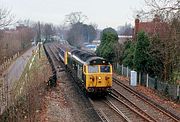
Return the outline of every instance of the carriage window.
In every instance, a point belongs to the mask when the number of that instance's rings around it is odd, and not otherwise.
[[[91,73],[98,73],[98,66],[88,66],[88,72]]]
[[[104,65],[106,66],[100,66],[100,71],[103,72],[110,72],[110,66]]]

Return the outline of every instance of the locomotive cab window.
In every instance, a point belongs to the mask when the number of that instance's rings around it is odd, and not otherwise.
[[[98,66],[94,65],[96,66],[88,66],[88,72],[91,73],[98,73]]]
[[[106,65],[102,65],[104,66],[100,66],[100,71],[103,72],[110,72],[110,66]]]

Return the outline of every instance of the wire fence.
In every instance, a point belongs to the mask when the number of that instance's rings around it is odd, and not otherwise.
[[[137,84],[153,89],[154,89],[158,91],[175,100],[180,100],[180,85],[170,84],[169,84],[166,82],[159,81],[157,78],[153,78],[148,75],[149,74],[142,73],[138,73],[137,80]],[[114,64],[113,67],[116,72],[121,75],[128,77],[130,80],[131,78],[131,71],[135,71],[129,68],[122,65],[116,64]]]
[[[5,60],[6,61],[1,64],[0,65],[0,77],[2,77],[2,73],[15,59],[21,54],[19,52],[17,53],[11,57]]]
[[[37,52],[36,54],[35,54],[30,58],[25,66],[20,78],[16,81],[13,79],[8,80],[8,76],[5,77],[3,83],[4,83],[0,89],[0,121],[5,122],[16,122],[23,121],[30,122],[39,121],[39,119],[37,115],[41,109],[43,101],[42,102],[42,97],[46,92],[46,83],[43,81],[48,81],[49,77],[51,74],[51,67],[47,63],[48,61],[44,52],[43,48],[42,47],[41,54],[41,58],[38,58]],[[10,88],[8,82],[10,83],[14,82],[12,88]]]

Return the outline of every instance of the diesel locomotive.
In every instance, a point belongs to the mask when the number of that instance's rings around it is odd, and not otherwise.
[[[93,53],[78,49],[75,48],[70,46],[60,45],[58,51],[59,49],[59,56],[60,58],[68,69],[70,70],[72,75],[77,79],[78,83],[79,84],[84,88],[87,93],[95,93],[106,94],[111,90],[112,84],[112,65],[108,61],[101,57],[96,56],[94,53]]]

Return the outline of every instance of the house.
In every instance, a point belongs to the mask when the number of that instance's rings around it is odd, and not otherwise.
[[[152,21],[148,22],[140,22],[139,18],[135,19],[135,24],[133,38],[136,39],[137,37],[138,32],[143,31],[147,33],[148,35],[148,36],[152,37],[157,36],[161,39],[166,39],[170,37],[170,35],[171,37],[173,32],[174,35],[174,29],[172,29],[170,25],[167,23],[162,21],[158,15],[155,15],[154,19]],[[172,33],[170,33],[171,31]]]

